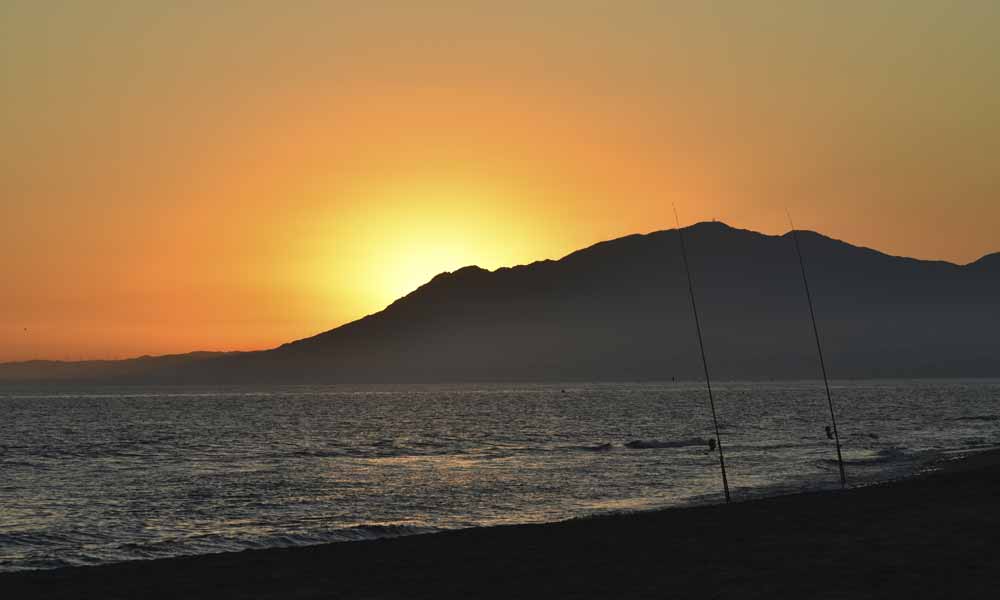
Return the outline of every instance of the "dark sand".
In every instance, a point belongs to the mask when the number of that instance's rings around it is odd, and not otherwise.
[[[890,484],[841,492],[794,495],[721,506],[676,509],[542,525],[497,527],[394,539],[128,563],[106,566],[0,575],[0,599],[119,598],[675,598],[1000,598],[1000,514],[1000,451],[990,451],[948,466],[944,471]]]

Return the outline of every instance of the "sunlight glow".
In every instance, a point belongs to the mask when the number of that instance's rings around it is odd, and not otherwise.
[[[350,278],[360,310],[367,312],[380,309],[431,280],[435,275],[473,265],[492,270],[500,267],[526,263],[551,254],[550,239],[540,236],[534,228],[516,220],[511,200],[503,192],[490,189],[489,183],[465,183],[409,180],[387,185],[360,186],[348,192],[354,200],[354,212],[337,211],[328,216],[330,227],[342,233],[330,240],[324,251],[330,264],[337,263],[337,275]],[[345,287],[345,282],[312,272],[312,277],[325,281],[331,294]]]

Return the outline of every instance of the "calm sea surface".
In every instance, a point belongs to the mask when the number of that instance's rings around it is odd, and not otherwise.
[[[718,461],[705,442],[712,431],[704,387],[693,383],[661,384],[563,384],[177,389],[106,389],[51,393],[0,392],[0,572],[258,548],[356,540],[483,525],[552,521],[600,513],[722,501]],[[850,484],[859,485],[909,474],[944,458],[1000,444],[1000,381],[881,381],[838,383],[833,388]],[[716,398],[734,499],[839,486],[834,447],[822,431],[829,418],[821,382],[720,384]],[[623,446],[633,440],[653,441],[654,448],[634,449]]]

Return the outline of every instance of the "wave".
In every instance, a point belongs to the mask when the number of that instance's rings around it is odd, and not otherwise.
[[[587,445],[571,446],[568,448],[571,449],[580,450],[594,452],[604,452],[609,451],[613,449],[613,444],[609,443],[604,443],[591,446]]]
[[[899,462],[913,457],[912,453],[905,449],[896,447],[882,449],[876,452],[874,456],[854,458],[845,458],[843,462],[847,465],[860,466],[885,464],[886,463]],[[819,460],[822,465],[838,465],[837,459],[831,458]]]
[[[954,421],[970,421],[991,422],[1000,421],[1000,415],[974,415],[970,416],[955,417],[950,420]]]
[[[349,449],[326,449],[322,450],[316,449],[303,449],[285,453],[280,453],[273,455],[273,458],[295,457],[308,458],[331,458],[349,456],[355,455]]]
[[[773,450],[801,450],[807,447],[807,444],[801,443],[787,442],[789,443],[770,443],[756,444],[752,443],[741,445],[727,444],[726,449],[732,448],[734,450],[750,450],[754,451]]]
[[[706,446],[710,443],[709,439],[695,437],[691,438],[676,440],[657,440],[653,439],[647,440],[633,440],[624,444],[625,447],[631,449],[651,449],[674,448],[679,448],[697,446]]]
[[[8,555],[0,560],[0,572],[6,572],[117,563],[129,561],[273,548],[281,548],[393,538],[440,532],[443,528],[405,524],[362,524],[313,533],[300,532],[250,537],[233,537],[217,534],[210,534],[145,541],[128,541],[115,544],[106,539],[98,539],[80,532],[72,534],[0,534],[0,547],[6,546]],[[84,540],[91,542],[91,549],[66,553],[57,558],[45,549],[72,543],[80,548]],[[98,550],[93,547],[94,542],[103,542]]]

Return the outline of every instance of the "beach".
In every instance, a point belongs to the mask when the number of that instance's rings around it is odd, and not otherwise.
[[[11,573],[0,576],[4,598],[295,598],[728,598],[815,598],[958,597],[968,594],[992,595],[1000,584],[1000,553],[995,549],[1000,520],[995,506],[1000,494],[1000,450],[992,450],[947,463],[934,472],[890,483],[841,491],[790,495],[723,505],[669,509],[544,524],[480,528],[400,538],[123,563],[103,566]]]

